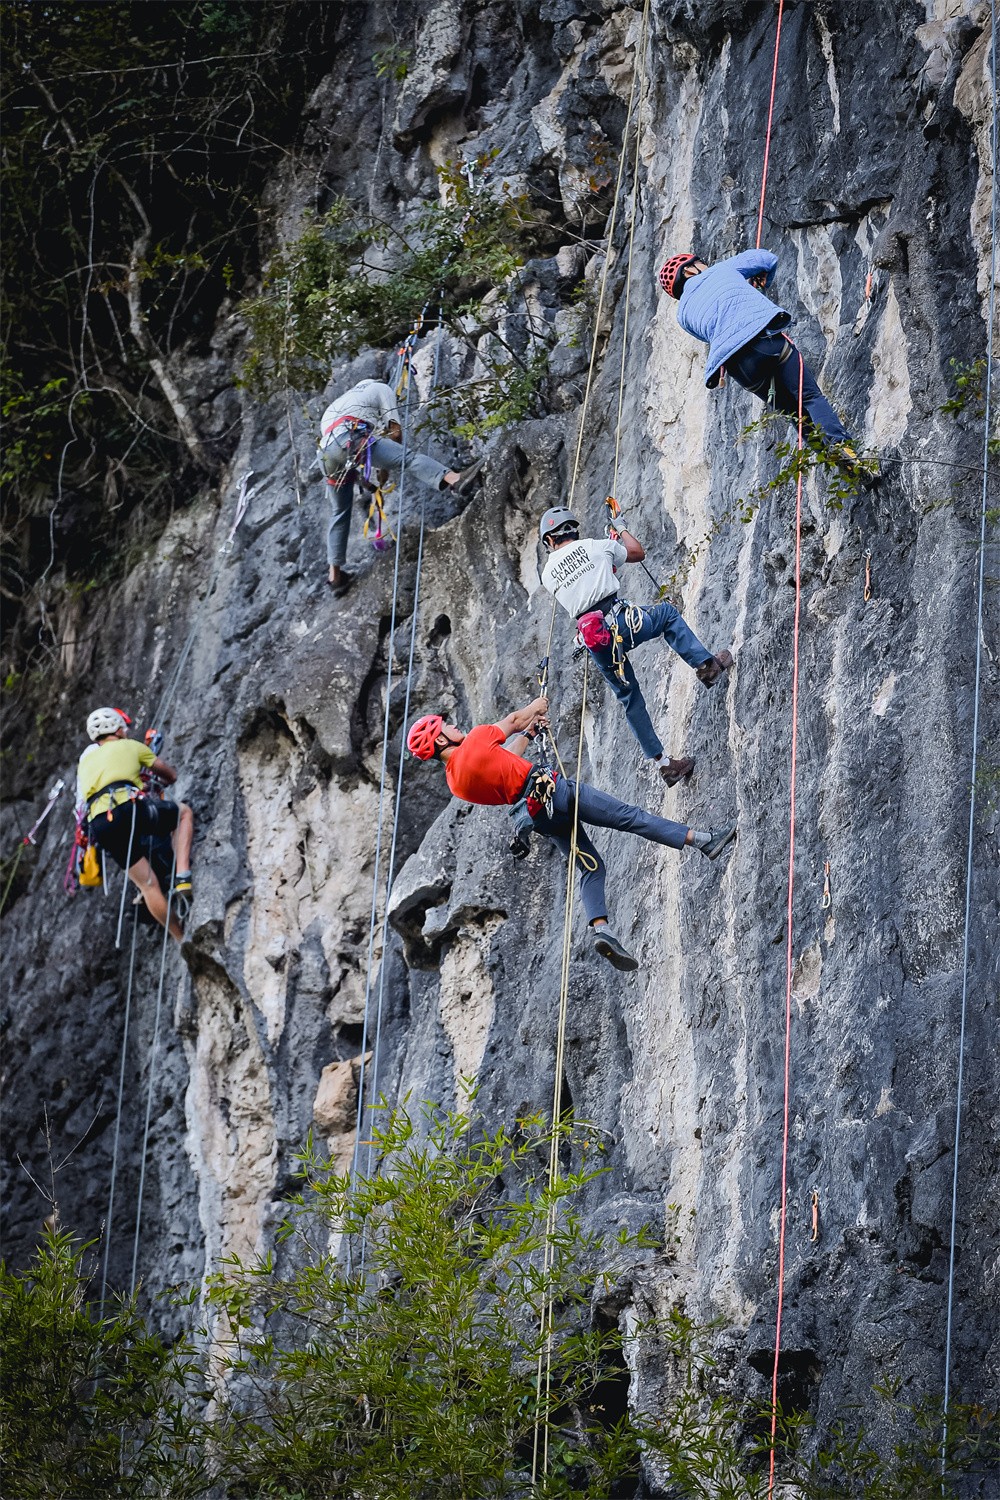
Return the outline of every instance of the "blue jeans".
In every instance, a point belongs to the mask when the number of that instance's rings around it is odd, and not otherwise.
[[[665,602],[651,606],[630,606],[641,615],[641,622],[633,632],[626,623],[625,601],[619,601],[617,608],[618,625],[626,651],[660,635],[688,665],[697,668],[713,656],[694,634],[674,606]],[[601,674],[624,707],[627,720],[646,757],[651,759],[663,754],[663,747],[654,728],[642,693],[630,662],[625,660],[623,682],[615,670],[611,645],[591,650],[590,654]]]
[[[336,449],[345,452],[347,441],[334,436],[320,454],[321,463],[328,478],[336,479],[341,476],[339,483],[329,485],[331,512],[327,536],[327,555],[329,566],[342,567],[346,560],[350,524],[357,483],[360,477],[360,469],[352,467],[342,468],[343,461]],[[425,484],[437,489],[448,469],[425,453],[408,448],[406,455],[406,472]],[[388,469],[398,473],[402,465],[403,447],[388,437],[378,437],[368,445],[373,469]]]
[[[853,441],[834,410],[822,393],[815,378],[796,347],[779,333],[765,329],[727,360],[725,368],[735,381],[767,402],[773,380],[775,407],[797,422],[798,414],[800,361],[802,366],[802,391],[803,411],[811,423],[829,442],[840,443]],[[790,354],[779,364],[780,357],[790,346]]]
[[[586,824],[630,832],[648,840],[676,849],[683,848],[689,827],[649,813],[584,783],[580,783],[577,828],[577,863],[580,876],[579,892],[588,922],[607,916],[605,891],[606,868],[599,853],[582,826]],[[552,816],[542,811],[534,821],[535,830],[555,843],[568,860],[571,847],[576,783],[559,776],[552,799]]]

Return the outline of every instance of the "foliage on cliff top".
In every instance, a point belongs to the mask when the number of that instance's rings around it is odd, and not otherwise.
[[[440,317],[450,333],[466,344],[477,372],[455,392],[438,395],[439,414],[459,435],[470,436],[528,415],[546,368],[545,347],[534,337],[534,349],[524,356],[502,339],[493,307],[496,292],[508,285],[536,241],[537,226],[527,197],[488,179],[492,159],[487,155],[475,162],[479,182],[470,182],[457,161],[438,170],[444,195],[407,225],[389,224],[346,198],[339,198],[320,216],[308,216],[297,235],[279,245],[266,267],[260,291],[240,305],[252,338],[242,378],[251,390],[264,398],[282,389],[308,389],[325,384],[332,361],[366,347],[384,348],[400,341],[422,320],[426,328]]]

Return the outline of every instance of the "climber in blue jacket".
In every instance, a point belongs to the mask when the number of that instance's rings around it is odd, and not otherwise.
[[[705,384],[710,389],[718,386],[724,368],[736,382],[797,421],[799,406],[800,361],[803,413],[831,447],[840,465],[857,476],[865,469],[853,447],[853,439],[821,391],[812,372],[789,337],[781,331],[791,323],[790,314],[763,295],[777,268],[777,258],[770,250],[749,250],[710,266],[692,253],[674,255],[660,268],[659,281],[664,290],[679,302],[678,322],[684,330],[709,345]]]

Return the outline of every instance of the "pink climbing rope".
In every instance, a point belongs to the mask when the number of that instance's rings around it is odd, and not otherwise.
[[[768,1498],[773,1497],[775,1481],[778,1384],[783,1306],[787,1204],[787,1176],[790,1112],[791,1007],[793,974],[793,913],[795,857],[798,697],[801,588],[801,536],[803,473],[802,469],[804,364],[801,354],[796,350],[799,362],[797,429],[798,472],[797,477],[795,530],[795,593],[792,661],[792,727],[790,769],[790,809],[788,877],[786,924],[786,973],[781,1186],[779,1229],[778,1282],[774,1358],[772,1377]]]
[[[772,77],[766,131],[755,248],[760,248],[762,232],[769,160],[778,67],[780,42],[784,0],[778,0],[778,9]]]

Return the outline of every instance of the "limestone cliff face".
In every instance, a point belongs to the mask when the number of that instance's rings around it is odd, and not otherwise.
[[[412,637],[411,715],[436,707],[463,724],[493,719],[531,696],[551,617],[533,540],[539,512],[567,492],[589,350],[590,313],[570,292],[614,257],[576,503],[596,529],[610,478],[622,346],[628,213],[636,221],[619,494],[660,578],[682,570],[684,615],[709,646],[733,648],[737,668],[710,694],[669,650],[647,645],[634,662],[669,749],[698,757],[692,783],[662,796],[602,683],[587,684],[584,778],[699,826],[737,815],[740,841],[722,867],[606,834],[612,916],[643,967],[620,977],[592,957],[576,911],[564,1100],[607,1133],[609,1172],[589,1192],[594,1224],[662,1222],[667,1202],[680,1206],[677,1260],[646,1259],[613,1294],[614,1307],[722,1319],[719,1341],[735,1389],[764,1393],[773,1351],[781,1130],[795,493],[774,493],[747,524],[731,518],[736,500],[776,471],[772,439],[739,435],[758,408],[736,385],[705,391],[702,347],[681,332],[654,276],[663,254],[694,245],[711,260],[753,244],[774,33],[773,7],[726,0],[656,0],[639,134],[640,190],[605,244],[611,188],[593,191],[594,165],[617,160],[641,12],[610,0],[435,0],[395,17],[396,34],[415,39],[409,73],[398,85],[376,81],[370,55],[391,36],[387,6],[357,7],[305,120],[299,164],[272,187],[287,220],[345,190],[404,220],[437,188],[434,163],[496,149],[494,175],[530,191],[562,248],[524,268],[522,294],[496,309],[515,348],[543,326],[554,340],[546,410],[492,441],[483,492],[460,508],[429,499],[418,605],[414,610],[420,492],[411,487],[399,543],[398,611],[391,627],[394,558],[352,540],[363,578],[342,602],[324,588],[325,496],[312,474],[297,495],[286,410],[244,407],[241,445],[225,484],[174,519],[120,587],[57,612],[66,647],[42,747],[5,808],[5,848],[39,803],[43,777],[71,766],[90,705],[122,701],[144,723],[197,626],[165,734],[199,825],[188,945],[168,954],[138,1265],[148,1291],[200,1276],[222,1254],[268,1247],[298,1146],[315,1119],[341,1160],[350,1154],[367,991],[370,1051],[380,1005],[376,1091],[451,1103],[471,1076],[490,1120],[550,1107],[565,866],[541,841],[525,865],[510,862],[504,813],[450,803],[438,768],[405,764],[389,921],[368,953],[377,823],[387,872]],[[981,422],[940,411],[954,389],[949,365],[984,353],[990,180],[987,6],[980,3],[817,4],[786,5],[764,240],[781,257],[774,295],[793,312],[795,337],[849,426],[891,460],[880,488],[837,512],[816,478],[805,489],[784,1388],[787,1399],[825,1411],[893,1372],[915,1397],[941,1391],[969,794]],[[115,900],[58,889],[69,837],[65,804],[45,825],[36,866],[8,916],[7,1245],[23,1257],[46,1206],[14,1157],[43,1180],[49,1133],[63,1220],[97,1236],[107,1204],[127,954],[113,951]],[[997,1362],[996,1266],[997,811],[984,782],[975,834],[955,1317],[957,1386],[980,1397]],[[128,1281],[159,958],[158,942],[140,931],[111,1261],[113,1280]],[[566,618],[553,638],[552,698],[563,754],[573,754],[583,689]],[[987,765],[999,731],[996,589],[987,589],[980,733]],[[239,477],[250,469],[257,491],[228,551]],[[334,370],[329,391],[379,368],[373,353]],[[469,378],[469,356],[446,343],[441,379]],[[291,441],[305,470],[314,436],[297,412]],[[635,1390],[653,1402],[665,1372],[649,1361]],[[387,792],[378,796],[389,673]],[[426,393],[433,354],[421,348],[415,378]],[[238,361],[241,332],[231,324],[219,339]]]

